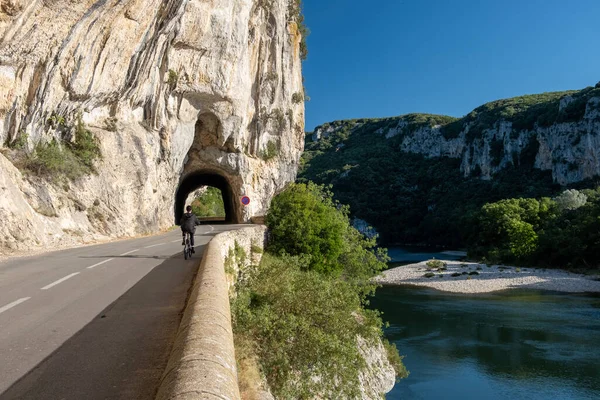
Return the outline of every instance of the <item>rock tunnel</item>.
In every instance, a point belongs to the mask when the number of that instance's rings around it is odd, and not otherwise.
[[[225,177],[217,173],[210,171],[196,171],[187,175],[182,180],[175,195],[175,223],[177,226],[184,212],[185,204],[187,198],[190,193],[202,186],[211,186],[220,190],[223,197],[223,203],[225,210],[225,223],[234,223],[238,222],[234,205],[234,198],[231,186]]]

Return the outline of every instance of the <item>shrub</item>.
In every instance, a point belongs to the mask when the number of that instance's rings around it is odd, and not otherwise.
[[[272,140],[268,141],[266,147],[261,153],[261,157],[263,160],[268,161],[278,156],[279,151],[276,143]]]
[[[251,252],[255,254],[262,254],[263,252],[263,248],[257,245],[253,244],[251,244]]]
[[[457,277],[462,275],[461,273],[457,272],[453,273],[450,275],[453,277]]]
[[[82,120],[81,115],[79,115],[76,124],[74,142],[70,144],[71,149],[80,162],[88,168],[90,172],[95,172],[94,167],[94,162],[102,157],[98,141],[91,131],[88,130]]]
[[[237,295],[232,305],[235,334],[251,338],[269,385],[277,398],[313,398],[317,395],[326,398],[342,397],[359,398],[358,373],[365,365],[358,348],[358,336],[373,346],[382,334],[379,312],[363,309],[375,287],[371,278],[383,269],[389,259],[384,249],[374,250],[375,239],[367,239],[350,225],[347,208],[333,201],[331,193],[321,185],[308,184],[293,184],[273,199],[266,220],[270,235],[267,248],[259,268],[250,268],[247,279],[237,283]],[[390,359],[399,377],[406,377],[407,373],[394,346],[386,346]]]
[[[65,176],[70,179],[75,180],[90,172],[85,165],[82,165],[71,151],[58,143],[55,139],[48,143],[39,143],[35,145],[33,153],[28,156],[24,166],[28,170],[36,175],[51,178],[57,178],[61,176]]]
[[[177,72],[171,69],[169,69],[168,72],[167,84],[168,84],[171,89],[171,90],[175,89],[178,83],[179,77]]]
[[[75,180],[95,172],[94,164],[96,160],[102,157],[98,142],[94,135],[87,129],[79,116],[74,131],[74,138],[73,142],[62,143],[54,139],[47,143],[39,142],[35,145],[32,153],[28,154],[23,164],[23,168],[40,176],[44,176],[53,179],[58,179],[65,177]]]
[[[430,260],[426,262],[426,266],[430,269],[441,268],[445,267],[445,263],[443,261],[433,259],[435,260]]]
[[[266,223],[270,230],[270,242],[268,250],[277,254],[283,252],[293,255],[309,254],[311,258],[309,268],[324,272],[333,272],[340,271],[342,267],[338,262],[344,248],[344,236],[347,229],[344,212],[338,211],[330,193],[322,187],[310,183],[306,184],[293,184],[285,191],[274,198],[266,217]]]
[[[48,118],[47,122],[51,127],[56,129],[65,125],[65,118],[55,113],[52,113],[50,117]]]
[[[423,275],[426,278],[431,278],[435,276],[436,275],[432,272],[428,272]]]
[[[479,275],[479,272],[475,271],[472,271],[467,274],[469,275]]]
[[[290,19],[296,22],[298,29],[298,33],[302,36],[300,46],[300,56],[302,60],[306,60],[308,53],[308,49],[307,45],[306,40],[310,33],[308,27],[306,26],[304,17],[302,13],[302,0],[291,0],[288,7],[288,14]]]
[[[292,102],[295,104],[299,104],[303,102],[304,101],[304,97],[303,93],[299,92],[297,92],[292,95]]]
[[[309,258],[304,256],[287,256],[275,257],[266,252],[260,267],[254,270],[244,287],[238,288],[238,294],[232,304],[232,310],[235,334],[249,336],[256,342],[255,349],[272,392],[278,398],[313,398],[318,395],[341,396],[352,398],[360,397],[358,374],[365,364],[358,350],[357,337],[362,337],[369,343],[379,339],[381,322],[377,312],[362,309],[361,300],[351,283],[310,270]],[[401,376],[406,376],[406,371],[397,357],[392,359]]]
[[[408,377],[409,373],[402,361],[403,357],[399,355],[398,349],[394,343],[390,343],[387,339],[383,339],[382,342],[387,354],[388,360],[394,369],[397,378],[403,378]]]
[[[376,238],[366,238],[351,225],[348,216],[348,208],[334,201],[331,192],[324,187],[310,182],[306,184],[292,184],[283,192],[274,198],[266,217],[266,224],[271,232],[267,250],[277,254],[287,253],[293,256],[303,255],[310,257],[307,268],[321,273],[337,275],[344,274],[345,279],[356,279],[362,286],[373,276],[385,268],[389,258],[385,249],[375,249]],[[375,287],[364,285],[365,292],[370,292]]]
[[[16,150],[22,150],[26,147],[28,139],[28,134],[22,131],[20,131],[16,138],[11,142],[7,137],[6,143],[6,147]]]

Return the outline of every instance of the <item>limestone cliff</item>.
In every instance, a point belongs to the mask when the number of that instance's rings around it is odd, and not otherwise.
[[[581,90],[530,95],[495,101],[477,108],[462,118],[427,114],[410,114],[392,118],[337,121],[322,125],[306,138],[306,150],[303,154],[300,178],[331,185],[338,201],[349,205],[353,215],[373,226],[386,244],[403,243],[419,243],[461,247],[469,231],[469,217],[485,203],[516,197],[551,197],[568,187],[592,187],[600,183],[600,83],[594,87],[589,87]]]
[[[524,151],[534,151],[527,157],[534,157],[535,168],[551,171],[553,179],[562,186],[600,175],[600,85],[596,88],[588,88],[581,91],[560,92],[514,98],[490,103],[478,108],[464,118],[458,119],[444,116],[416,114],[381,120],[373,131],[387,139],[400,136],[402,151],[421,154],[427,157],[445,157],[461,159],[461,170],[465,176],[471,176],[475,170],[483,179],[492,179],[493,175],[508,166],[516,164]],[[337,122],[317,127],[312,136],[312,141],[317,141],[322,137],[328,137],[341,129],[346,129],[346,124]],[[374,120],[357,120],[349,122],[353,131],[362,128]]]
[[[189,192],[206,183],[224,190],[231,222],[249,221],[251,217],[264,214],[273,195],[295,178],[304,137],[304,115],[300,52],[300,36],[295,16],[287,0],[79,0],[1,0],[0,5],[0,142],[6,155],[11,144],[23,140],[29,153],[38,142],[69,141],[68,129],[57,129],[52,119],[69,128],[79,117],[98,139],[103,158],[95,164],[96,173],[74,181],[56,181],[23,174],[0,153],[0,253],[31,246],[50,246],[95,238],[151,232],[173,225],[178,210]],[[250,206],[243,207],[238,199],[245,194],[251,198]]]

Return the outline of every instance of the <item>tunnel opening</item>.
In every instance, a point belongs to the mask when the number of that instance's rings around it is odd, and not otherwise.
[[[226,178],[216,173],[204,172],[196,172],[190,174],[183,178],[176,193],[175,200],[175,224],[179,225],[182,216],[185,211],[186,202],[191,200],[187,198],[197,190],[203,187],[207,187],[216,189],[220,192],[222,199],[223,215],[209,216],[204,216],[199,219],[213,223],[233,223],[236,221],[235,212],[233,201],[233,193],[230,185]],[[211,195],[215,195],[214,190]]]

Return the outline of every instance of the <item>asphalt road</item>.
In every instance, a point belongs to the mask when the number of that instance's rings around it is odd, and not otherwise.
[[[204,246],[216,233],[236,228],[230,225],[201,225],[196,232],[196,255],[189,262],[183,259],[180,230],[154,236],[53,252],[31,257],[11,259],[0,263],[0,399],[86,400],[103,399],[153,399],[168,358],[192,281],[197,269]]]

